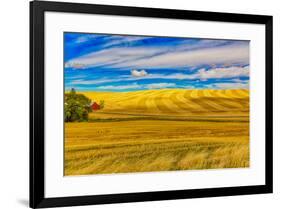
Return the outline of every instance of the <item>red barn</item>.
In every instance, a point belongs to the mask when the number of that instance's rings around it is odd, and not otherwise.
[[[93,111],[98,110],[100,109],[100,105],[95,102],[93,102],[91,106],[91,107]]]

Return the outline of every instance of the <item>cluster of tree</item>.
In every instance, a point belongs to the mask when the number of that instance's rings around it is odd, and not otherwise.
[[[88,119],[89,112],[91,112],[92,111],[91,106],[91,100],[82,94],[79,94],[74,91],[76,90],[72,88],[70,92],[69,93],[65,93],[64,118],[65,122],[72,122],[77,121],[81,122],[83,121],[87,121]]]

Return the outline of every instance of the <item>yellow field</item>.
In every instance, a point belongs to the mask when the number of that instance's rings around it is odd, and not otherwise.
[[[105,109],[91,113],[89,122],[81,123],[65,123],[65,175],[78,175],[133,172],[160,171],[192,169],[226,168],[249,167],[249,92],[245,90],[196,90],[165,89],[130,92],[126,93],[82,92],[88,97],[97,102],[105,100]]]
[[[213,115],[217,116],[226,114],[229,115],[248,116],[249,108],[249,91],[241,89],[233,90],[213,90],[209,89],[201,90],[165,89],[161,90],[150,90],[118,93],[106,92],[81,92],[86,96],[95,101],[105,100],[105,106],[104,110],[98,112],[115,113],[124,113],[154,115],[175,115],[183,116],[206,115],[208,116]]]

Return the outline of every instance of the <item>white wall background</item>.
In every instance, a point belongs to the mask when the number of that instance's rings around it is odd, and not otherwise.
[[[0,21],[1,25],[0,40],[0,105],[0,208],[11,209],[24,208],[28,207],[28,175],[29,111],[29,5],[28,0],[17,0],[9,1],[7,0],[0,3]],[[118,209],[143,209],[158,208],[162,209],[171,208],[211,208],[222,209],[253,208],[257,209],[262,208],[280,208],[281,202],[281,130],[280,126],[281,122],[281,95],[279,90],[281,87],[281,6],[279,1],[275,0],[232,0],[228,1],[222,0],[192,0],[186,1],[182,0],[144,0],[140,1],[136,0],[70,0],[73,2],[83,2],[90,3],[150,7],[157,7],[179,9],[211,11],[224,12],[261,14],[270,15],[274,15],[274,194],[226,197],[151,202],[77,207],[75,208]]]

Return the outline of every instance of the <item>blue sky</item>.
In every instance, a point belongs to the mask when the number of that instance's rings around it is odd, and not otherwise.
[[[160,37],[117,35],[74,33],[67,33],[64,33],[64,61],[65,85],[66,91],[73,87],[78,91],[116,91],[121,92],[141,90],[170,88],[193,89],[249,89],[249,41],[190,38]]]

